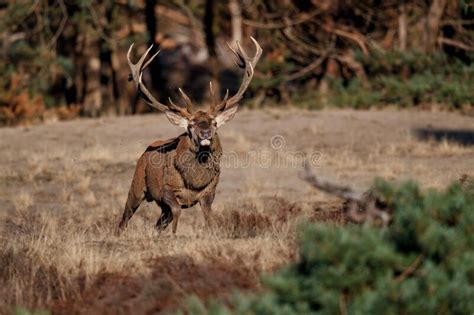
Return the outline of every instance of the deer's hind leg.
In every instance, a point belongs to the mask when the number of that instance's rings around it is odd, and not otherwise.
[[[122,218],[119,224],[119,230],[123,229],[127,226],[128,222],[136,211],[140,205],[141,203],[145,198],[145,194],[144,192],[140,195],[136,195],[131,191],[130,190],[127,200],[122,217]]]
[[[126,227],[128,222],[136,211],[142,202],[145,198],[146,185],[145,180],[145,161],[142,156],[138,161],[134,176],[129,191],[122,218],[119,224],[118,229],[118,233]]]

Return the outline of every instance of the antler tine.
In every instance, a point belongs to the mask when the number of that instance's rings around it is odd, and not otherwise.
[[[134,81],[137,89],[138,89],[139,85],[139,79],[142,68],[143,63],[148,54],[153,47],[153,45],[150,46],[147,50],[142,56],[137,63],[133,64],[130,58],[131,53],[134,46],[134,43],[132,43],[127,53],[127,59],[129,67],[131,71],[131,74]]]
[[[229,96],[229,89],[226,89],[226,93],[223,99],[223,102],[226,102]]]
[[[171,97],[168,97],[168,99],[169,103],[173,106],[178,107],[172,100]]]
[[[241,55],[236,51],[233,49],[229,43],[226,43],[228,47],[235,56],[236,56],[237,60],[236,59],[235,63],[238,67],[243,68],[245,67],[245,59],[243,59],[242,55]],[[239,41],[236,41],[237,45],[240,46],[240,45]]]
[[[229,96],[229,89],[226,89],[226,93],[223,99],[219,104],[218,101],[218,100],[215,94],[215,92],[213,88],[212,82],[210,82],[209,85],[210,85],[211,103],[211,108],[210,106],[211,112],[215,112],[221,107],[225,104]]]
[[[179,92],[180,92],[183,99],[184,99],[187,111],[190,113],[192,112],[192,103],[190,99],[181,88],[179,88]]]
[[[153,60],[159,53],[159,51],[157,52],[144,64],[145,59],[153,47],[152,44],[142,56],[137,63],[134,64],[131,60],[131,53],[134,46],[134,42],[130,47],[127,53],[127,59],[131,72],[131,77],[133,80],[138,91],[144,96],[144,100],[146,104],[161,111],[172,111],[180,114],[184,117],[190,117],[191,113],[186,109],[180,107],[172,103],[170,105],[166,105],[159,102],[151,93],[146,87],[142,81],[143,71]]]
[[[226,89],[226,93],[222,101],[216,105],[216,111],[218,111],[224,109],[227,101],[229,97],[229,89]]]
[[[254,37],[250,36],[250,38],[254,44],[256,51],[255,55],[252,59],[252,63],[254,67],[259,60],[261,56],[263,51],[261,47],[255,39]]]
[[[244,76],[240,87],[236,94],[229,99],[225,98],[220,104],[216,106],[215,111],[221,111],[224,109],[229,108],[237,104],[241,100],[251,81],[253,77],[254,73],[254,68],[261,56],[263,50],[256,40],[252,37],[250,37],[252,41],[255,46],[256,51],[254,57],[249,57],[245,50],[241,46],[239,41],[236,42],[237,46],[237,51],[228,45],[230,49],[234,54],[237,58],[237,65],[240,67],[245,69]]]
[[[151,56],[142,68],[141,70],[143,71],[154,59],[160,52],[160,50],[159,50],[152,56]],[[152,44],[150,48],[153,46]]]
[[[168,98],[170,105],[170,109],[175,112],[177,112],[181,114],[186,117],[189,117],[191,114],[187,109],[183,108],[180,106],[176,104],[172,101],[171,97],[168,97]]]

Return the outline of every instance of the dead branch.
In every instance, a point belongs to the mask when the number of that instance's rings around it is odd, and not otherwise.
[[[302,48],[307,51],[314,54],[320,55],[321,51],[318,49],[308,44],[294,34],[293,31],[294,29],[290,27],[286,27],[281,30],[281,32],[285,38],[286,38],[290,41],[296,43],[298,48]]]
[[[442,45],[446,45],[458,48],[462,50],[469,51],[474,51],[474,46],[471,46],[466,44],[462,42],[447,38],[443,37],[438,37],[438,41],[437,39],[438,44]]]
[[[192,11],[189,6],[185,4],[183,0],[178,0],[180,1],[176,1],[176,5],[184,12],[187,18],[187,22],[182,16],[170,9],[165,6],[158,5],[155,10],[156,14],[159,15],[160,13],[164,15],[167,14],[174,22],[176,18],[184,25],[190,26],[194,29],[202,30],[203,26],[200,20],[195,17]]]
[[[336,59],[340,61],[342,64],[346,65],[349,69],[353,71],[357,77],[364,85],[368,85],[368,81],[367,76],[363,67],[359,62],[357,62],[350,51],[349,51],[342,55],[336,55]]]
[[[374,197],[370,192],[364,193],[356,192],[348,186],[340,185],[318,178],[312,171],[307,161],[304,166],[304,171],[300,174],[300,178],[309,183],[311,186],[328,194],[336,196],[345,200],[343,210],[348,220],[354,223],[378,223],[382,226],[387,226],[391,221],[393,210],[388,207],[384,202]]]
[[[59,37],[62,33],[66,25],[68,18],[68,14],[66,6],[63,0],[57,0],[58,4],[62,12],[63,16],[58,29],[51,40],[50,41],[48,45],[49,48],[53,47],[57,41]]]
[[[458,19],[454,19],[452,20],[445,20],[441,21],[440,26],[444,26],[448,25],[455,26],[457,25],[466,26],[474,25],[474,20],[466,20]]]
[[[324,54],[317,59],[298,71],[287,76],[286,79],[287,82],[290,81],[301,78],[302,77],[318,68],[326,59],[329,53],[327,50]]]
[[[346,38],[356,43],[361,49],[366,56],[369,52],[367,46],[367,41],[365,37],[361,34],[357,32],[351,32],[338,28],[332,28],[325,25],[322,25],[326,32],[333,33],[338,36]]]
[[[310,168],[309,163],[305,163],[304,170],[305,171],[301,174],[301,178],[310,184],[314,187],[327,193],[341,198],[358,202],[364,202],[364,198],[363,194],[354,191],[349,187],[336,184],[332,183],[329,181],[318,178],[312,171]]]
[[[320,9],[318,9],[308,13],[302,13],[295,17],[286,19],[282,22],[276,22],[264,23],[251,20],[247,19],[243,19],[243,23],[249,26],[257,28],[266,29],[280,29],[293,26],[307,22],[320,13]]]
[[[183,1],[176,1],[176,4],[182,11],[167,7],[166,5],[157,4],[155,7],[155,15],[164,17],[173,21],[174,22],[184,26],[196,26],[202,29],[201,23],[197,20],[189,9]]]
[[[101,22],[96,9],[92,5],[88,5],[87,8],[89,10],[92,22],[94,26],[94,28],[101,39],[112,47],[115,47],[116,44],[114,38],[105,33],[106,32],[102,22]]]
[[[416,257],[416,258],[400,275],[396,277],[394,281],[397,283],[401,283],[402,282],[410,275],[414,273],[422,261],[423,259],[423,255],[420,254],[420,255]]]

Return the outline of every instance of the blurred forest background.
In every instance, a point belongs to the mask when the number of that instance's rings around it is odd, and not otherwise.
[[[7,125],[54,119],[66,119],[78,116],[122,115],[139,113],[151,110],[139,100],[133,84],[129,83],[126,53],[131,43],[135,42],[140,54],[151,44],[162,51],[144,78],[162,101],[175,95],[177,88],[183,87],[196,104],[204,103],[208,95],[208,84],[211,79],[221,90],[238,88],[241,76],[225,43],[241,40],[247,47],[250,36],[254,36],[265,50],[247,96],[246,106],[260,107],[269,104],[315,108],[331,106],[363,108],[385,105],[410,106],[437,106],[453,109],[471,108],[474,101],[474,6],[472,0],[409,0],[403,1],[381,0],[279,0],[261,1],[239,0],[220,1],[210,0],[195,1],[123,0],[112,1],[78,0],[19,0],[0,2],[0,124]]]

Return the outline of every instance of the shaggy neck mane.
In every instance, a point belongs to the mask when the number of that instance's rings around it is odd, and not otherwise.
[[[181,175],[187,188],[197,190],[204,188],[209,184],[220,171],[219,163],[222,152],[219,139],[217,135],[212,140],[210,146],[205,147],[193,145],[191,140],[189,139],[187,150],[183,150],[175,160],[175,166]]]
[[[205,163],[209,162],[210,161],[208,160],[213,158],[213,152],[211,146],[200,146],[197,152],[195,157],[198,163]]]

